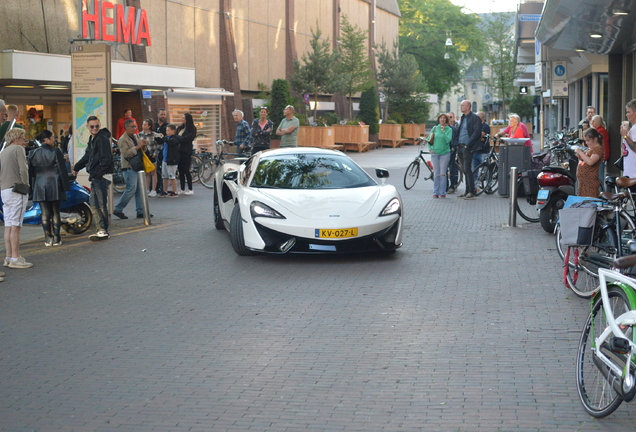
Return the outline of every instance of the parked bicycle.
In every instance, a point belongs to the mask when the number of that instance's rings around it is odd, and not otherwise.
[[[499,139],[493,136],[490,152],[484,161],[476,167],[477,179],[475,184],[476,186],[476,191],[475,195],[479,195],[483,193],[490,194],[494,194],[498,189],[498,170],[499,166],[498,147],[502,139]],[[490,136],[486,134],[486,139],[490,138]]]
[[[614,270],[599,269],[600,292],[596,294],[591,304],[590,313],[582,332],[578,348],[576,362],[576,380],[578,395],[585,410],[594,417],[604,417],[615,411],[623,401],[628,402],[632,401],[636,395],[636,365],[635,361],[636,347],[634,329],[636,322],[636,279]],[[624,270],[636,265],[636,254],[617,259],[614,263],[615,268]],[[636,251],[634,243],[630,242],[629,248],[632,253]]]
[[[424,155],[430,155],[430,151],[425,151],[425,147],[426,142],[423,137],[415,138],[415,145],[419,145],[419,152],[414,161],[410,163],[406,170],[403,183],[406,190],[410,190],[415,184],[419,178],[421,170],[424,174],[424,180],[433,180],[434,175],[432,162],[425,160]],[[463,172],[458,161],[457,160],[453,162],[456,163],[458,171],[458,176],[457,187],[463,182]],[[419,167],[421,166],[425,167],[422,169]]]

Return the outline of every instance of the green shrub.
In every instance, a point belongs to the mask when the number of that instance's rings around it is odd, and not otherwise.
[[[380,119],[377,93],[375,87],[371,87],[362,92],[359,107],[359,115],[362,121],[369,126],[369,135],[377,135],[379,131],[379,119]]]

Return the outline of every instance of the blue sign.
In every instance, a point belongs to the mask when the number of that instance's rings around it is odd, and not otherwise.
[[[554,72],[556,76],[561,77],[565,74],[566,71],[564,66],[560,65],[558,65],[554,68]]]
[[[142,98],[145,99],[151,99],[151,91],[143,91],[142,89]]]
[[[520,18],[519,18],[521,22],[539,22],[541,18],[541,14],[520,14]]]
[[[538,56],[541,54],[541,42],[539,40],[535,40],[535,55]]]

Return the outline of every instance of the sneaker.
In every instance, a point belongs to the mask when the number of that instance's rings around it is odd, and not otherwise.
[[[157,192],[154,190],[153,190],[148,193],[148,197],[155,197],[157,196]]]
[[[465,201],[466,200],[472,200],[476,199],[475,195],[471,193],[469,193],[464,196]]]
[[[467,194],[465,193],[464,193],[460,195],[459,194],[458,198],[465,198]]]
[[[102,229],[99,229],[97,233],[89,236],[89,239],[92,241],[99,241],[104,240],[109,238],[109,236],[108,232]]]
[[[2,278],[6,276],[6,273],[4,272],[0,272],[0,278]]]
[[[112,213],[119,218],[122,219],[128,219],[128,218],[123,212],[119,212],[115,211]]]
[[[53,237],[46,237],[45,240],[45,246],[48,247],[52,246],[53,244]]]
[[[455,192],[455,188],[451,187],[447,190],[447,194],[453,194]]]
[[[436,193],[435,195],[434,193],[433,198],[439,198],[439,197]]]
[[[8,267],[10,268],[19,269],[24,269],[29,268],[33,266],[33,264],[26,261],[24,257],[20,256],[16,261],[11,260],[9,263]]]
[[[62,244],[62,243],[61,239],[55,239],[52,244],[52,246],[61,246]]]
[[[477,188],[476,190],[476,194],[480,194],[482,191],[482,189],[481,188]]]
[[[140,219],[144,218],[144,217],[143,213],[138,213],[136,217]],[[152,214],[150,214],[151,219],[153,217],[155,216]]]
[[[179,197],[178,196],[178,194],[174,192],[168,192],[168,195],[166,196],[173,198]]]
[[[184,190],[180,190],[178,193],[179,195],[184,194],[185,194],[185,191]]]
[[[7,257],[5,257],[3,265],[4,267],[8,267],[10,262],[10,259]]]
[[[166,197],[168,196],[168,193],[164,192],[161,192],[157,195],[159,198]]]
[[[440,195],[439,199],[440,198],[442,198],[442,199],[446,198],[446,195]]]
[[[185,192],[185,195],[192,195],[194,194],[193,190],[189,190]]]

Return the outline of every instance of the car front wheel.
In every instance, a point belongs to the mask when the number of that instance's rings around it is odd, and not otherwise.
[[[236,204],[233,209],[230,222],[230,238],[232,246],[235,252],[240,256],[246,256],[254,254],[245,246],[243,230],[243,224],[239,206],[240,205]]]

